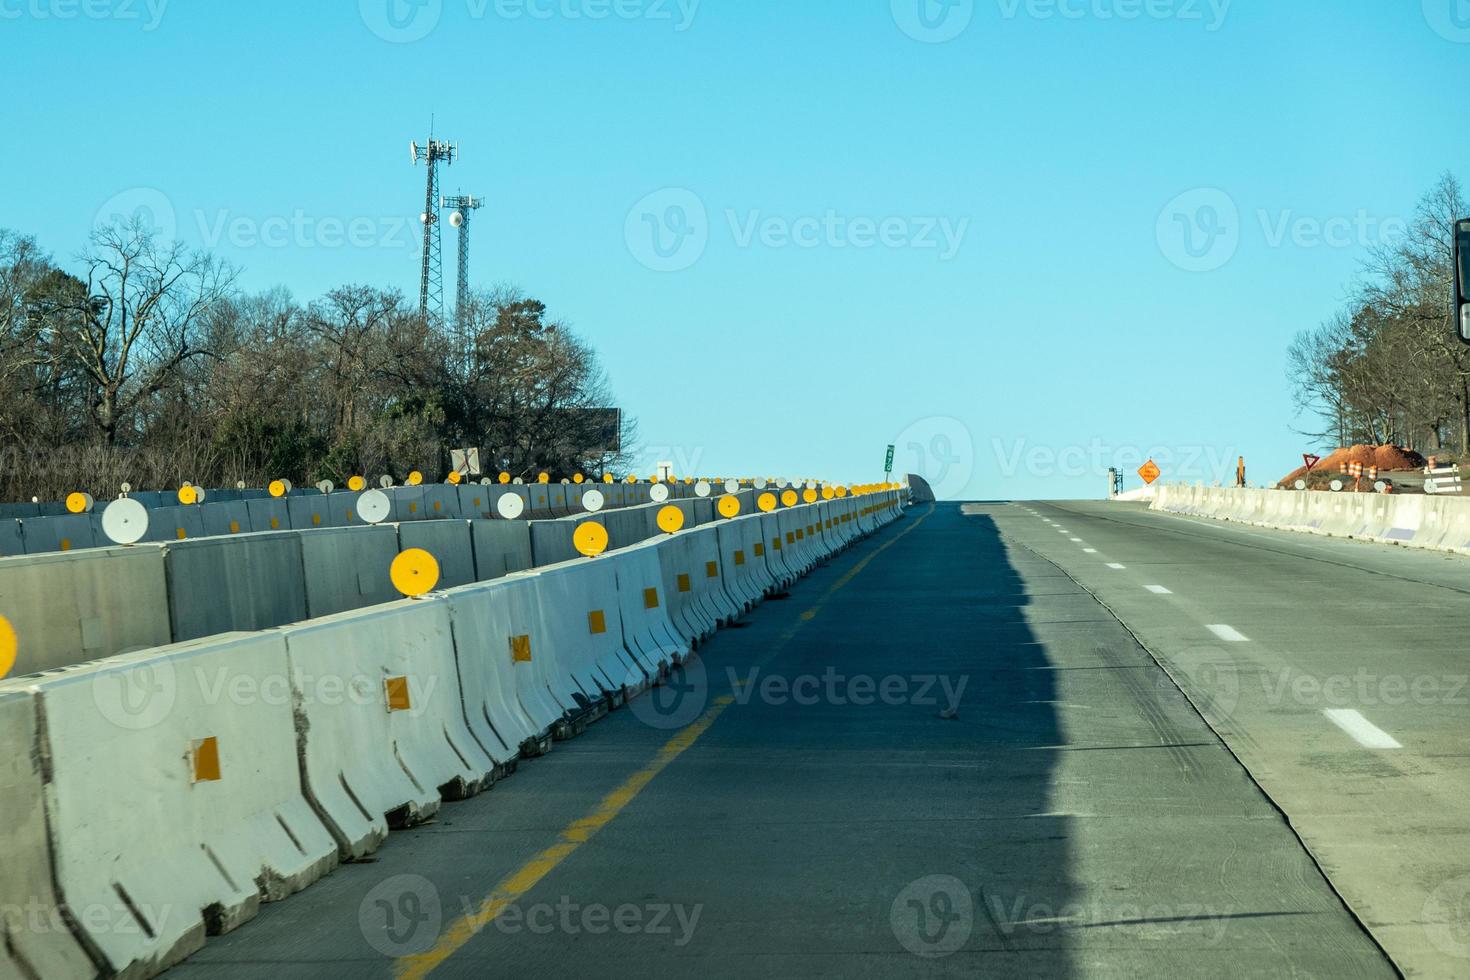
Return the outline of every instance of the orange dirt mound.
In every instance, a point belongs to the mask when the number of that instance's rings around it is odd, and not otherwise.
[[[1426,464],[1426,458],[1415,451],[1392,445],[1377,446],[1357,445],[1335,451],[1325,456],[1315,468],[1315,473],[1345,473],[1350,463],[1361,463],[1365,469],[1376,466],[1381,473],[1421,470]],[[1308,470],[1303,466],[1280,481],[1282,486],[1292,487],[1297,480],[1307,478]]]

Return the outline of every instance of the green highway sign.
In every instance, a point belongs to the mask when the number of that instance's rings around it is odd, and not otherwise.
[[[887,448],[887,452],[885,466],[885,473],[890,474],[893,472],[893,466],[895,458],[895,454],[896,446],[890,444]]]

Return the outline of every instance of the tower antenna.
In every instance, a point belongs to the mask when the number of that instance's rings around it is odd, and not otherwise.
[[[441,198],[440,208],[453,209],[449,218],[450,225],[458,229],[458,274],[455,312],[457,320],[463,321],[468,305],[469,285],[469,241],[470,219],[473,212],[483,207],[484,203],[483,199],[467,195],[458,195]]]
[[[416,165],[421,162],[426,164],[427,174],[425,206],[420,218],[424,226],[421,276],[420,313],[425,316],[443,317],[443,293],[439,209],[439,164],[450,165],[458,158],[457,145],[444,140],[438,140],[431,135],[426,146],[421,147],[416,141],[411,143],[412,162]]]

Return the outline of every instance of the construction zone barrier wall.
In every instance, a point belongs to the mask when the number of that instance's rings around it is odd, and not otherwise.
[[[717,625],[737,617],[782,582],[778,529],[799,530],[805,564],[829,558],[844,505],[824,504],[717,521],[605,554],[259,632],[234,632],[0,681],[0,835],[9,855],[0,864],[0,977],[153,976],[254,916],[262,903],[285,898],[348,860],[366,858],[396,829],[425,821],[447,802],[473,795],[676,671]],[[301,544],[308,607],[351,601],[365,588],[332,574],[396,552],[403,529],[390,526],[237,537],[170,547],[178,575],[217,576],[215,547],[262,549],[261,569],[275,567],[283,541]],[[167,552],[155,545],[122,550],[150,575],[161,601]],[[897,493],[863,496],[864,516],[877,527],[901,515]],[[17,623],[22,649],[49,630],[44,621]],[[65,555],[16,559],[43,568],[67,568]],[[52,915],[18,919],[9,910],[35,906]],[[332,578],[326,592],[311,596],[315,577]],[[167,605],[133,600],[138,610],[166,610]]]
[[[306,620],[307,600],[300,535],[288,531],[176,542],[163,548],[168,587],[167,603],[173,641],[179,642],[236,631],[254,631]]]
[[[22,692],[0,693],[0,744],[7,748],[0,756],[0,840],[4,849],[4,860],[0,862],[0,978],[88,978],[97,973],[91,959],[68,927],[60,911],[62,903],[52,881],[52,838],[47,829],[43,798],[44,789],[35,700]]]
[[[302,795],[284,642],[278,633],[229,635],[83,665],[9,685],[30,695],[45,723],[36,728],[47,767],[44,801],[57,898],[71,912],[72,927],[106,974],[153,975],[201,948],[207,935],[228,932],[255,915],[261,902],[281,899],[318,879],[336,864],[336,848]]]
[[[1389,495],[1369,493],[1299,491],[1208,487],[1162,486],[1150,507],[1156,511],[1232,521],[1264,527],[1381,542],[1447,552],[1470,553],[1470,499],[1413,495]]]
[[[475,520],[470,522],[471,536],[477,581],[488,581],[532,567],[531,525],[526,522]]]
[[[302,547],[308,617],[318,618],[371,605],[393,601],[398,595],[393,587],[389,572],[392,562],[399,552],[397,528],[391,524],[372,527],[329,529],[298,532]]]
[[[474,550],[469,523],[463,520],[432,520],[398,525],[398,550],[420,549],[432,555],[439,566],[439,587],[446,588],[469,584],[477,580]]]
[[[496,765],[470,732],[461,705],[448,602],[439,597],[342,614],[284,630],[293,696],[300,706],[301,773],[306,793],[328,827],[343,859],[360,858],[377,848],[391,828],[419,823],[438,812],[442,795],[458,800],[474,794],[492,781]]]
[[[20,640],[12,674],[32,673],[114,655],[124,651],[161,646],[171,641],[163,552],[158,546],[137,546],[129,548],[97,549],[87,553],[61,553],[0,559],[0,614],[9,620]]]

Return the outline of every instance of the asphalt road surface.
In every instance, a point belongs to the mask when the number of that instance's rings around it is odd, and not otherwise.
[[[1470,940],[1464,924],[1467,846],[1466,709],[1442,689],[1429,704],[1368,703],[1319,704],[1296,678],[1326,679],[1365,668],[1376,677],[1453,679],[1462,658],[1470,564],[1404,551],[1187,521],[1120,505],[922,505],[714,639],[675,688],[640,699],[472,801],[447,805],[434,824],[394,834],[372,862],[348,866],[208,946],[170,976],[239,978],[568,976],[671,977],[1115,976],[1120,977],[1393,977],[1397,970],[1449,977],[1470,971]],[[1379,733],[1401,747],[1370,748]]]

